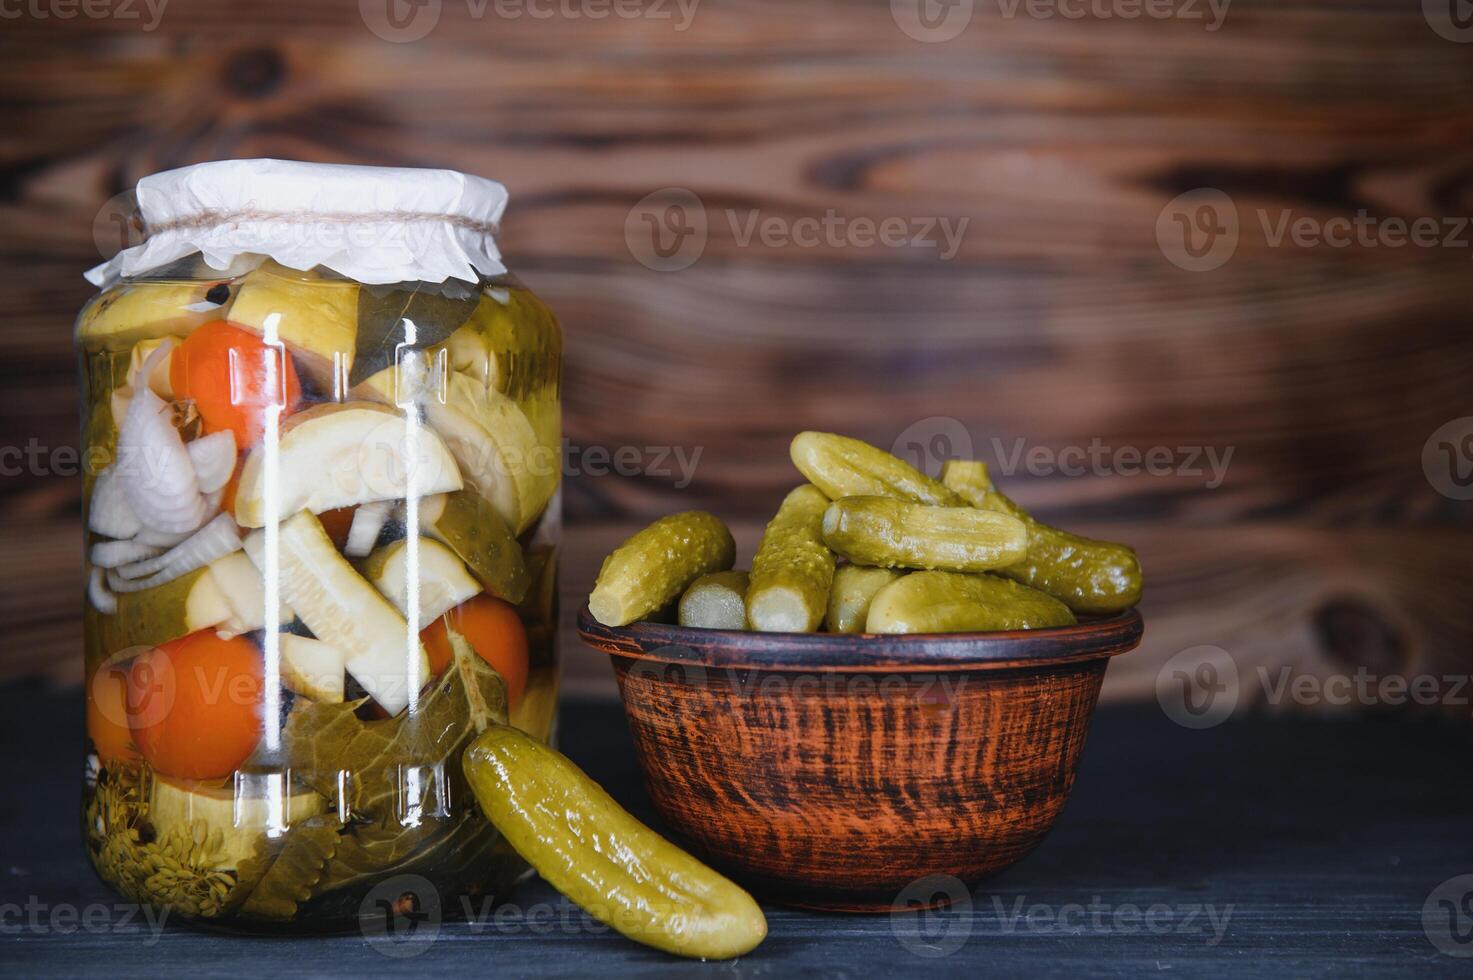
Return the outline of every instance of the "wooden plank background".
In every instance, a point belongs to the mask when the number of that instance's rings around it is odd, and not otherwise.
[[[429,36],[408,44],[380,40],[351,0],[170,0],[153,30],[144,5],[64,18],[65,0],[40,0],[0,32],[0,317],[0,446],[75,447],[77,406],[68,322],[90,292],[79,273],[110,247],[99,208],[146,173],[204,159],[252,156],[461,169],[503,180],[513,197],[500,242],[513,268],[559,312],[567,335],[566,432],[575,447],[676,447],[700,455],[691,486],[658,474],[572,476],[567,487],[566,612],[584,597],[601,554],[642,522],[679,506],[707,506],[730,518],[748,555],[765,517],[794,480],[785,443],[800,428],[835,429],[880,442],[962,432],[994,464],[996,447],[1207,447],[1233,456],[1221,486],[1193,473],[1014,476],[1001,482],[1047,518],[1136,544],[1148,572],[1146,645],[1112,669],[1107,694],[1149,697],[1161,662],[1202,643],[1230,650],[1242,669],[1290,664],[1307,672],[1469,670],[1473,598],[1473,505],[1439,495],[1422,471],[1422,446],[1443,423],[1473,414],[1469,241],[1438,248],[1276,245],[1257,217],[1458,218],[1473,204],[1473,46],[1441,38],[1415,2],[1232,2],[1216,31],[1200,20],[1009,15],[1010,4],[978,2],[966,30],[944,43],[922,43],[899,28],[910,8],[873,0],[702,0],[686,27],[674,3],[600,19],[596,0],[527,9],[444,0]],[[7,628],[0,673],[78,677],[79,484],[53,456],[0,484],[0,606]],[[791,222],[802,217],[968,219],[960,249],[770,245],[734,234],[727,212]],[[1237,250],[1221,269],[1191,273],[1168,261],[1157,239],[1158,218],[1176,195],[1204,186],[1229,194],[1240,220]],[[674,273],[638,263],[639,201],[671,186],[699,195],[710,229],[700,261]],[[563,644],[570,686],[611,690],[608,669],[569,634]]]

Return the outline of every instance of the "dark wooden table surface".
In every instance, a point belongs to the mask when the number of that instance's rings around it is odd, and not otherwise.
[[[36,683],[0,686],[0,883],[0,972],[16,976],[271,976],[415,974],[580,977],[617,974],[890,975],[900,971],[1074,976],[1168,972],[1189,976],[1469,976],[1473,962],[1438,949],[1473,954],[1473,935],[1460,947],[1432,893],[1451,878],[1473,873],[1473,785],[1467,776],[1473,729],[1437,720],[1251,718],[1189,733],[1147,708],[1105,708],[1097,716],[1074,795],[1055,831],[1035,853],[946,912],[853,917],[768,908],[770,938],[755,953],[732,964],[693,965],[644,949],[600,928],[537,880],[520,889],[509,907],[468,922],[447,922],[414,959],[393,958],[362,936],[285,940],[223,937],[133,918],[92,874],[83,856],[76,820],[81,736],[79,695]],[[576,702],[565,707],[563,746],[635,813],[650,819],[622,716],[614,704]],[[1473,896],[1443,889],[1437,895],[1468,906]],[[1431,897],[1437,912],[1426,929],[1422,910]]]

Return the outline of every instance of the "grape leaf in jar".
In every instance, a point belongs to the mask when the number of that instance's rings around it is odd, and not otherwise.
[[[398,351],[406,345],[422,350],[441,344],[474,313],[482,296],[476,284],[452,279],[441,283],[407,283],[381,286],[365,285],[359,289],[356,352],[349,379],[350,386],[356,386],[381,371],[396,364]],[[405,321],[414,323],[414,342],[409,344]]]
[[[507,723],[505,681],[457,634],[451,633],[453,661],[411,714],[408,710],[390,719],[363,722],[355,713],[367,699],[336,704],[297,701],[283,728],[283,753],[254,760],[252,767],[290,768],[295,776],[332,801],[337,798],[339,773],[350,772],[351,797],[346,827],[333,812],[301,823],[240,868],[241,887],[232,897],[245,914],[278,919],[291,918],[300,902],[355,884],[362,884],[408,866],[438,867],[442,847],[468,861],[475,856],[467,851],[494,840],[494,834],[473,803],[457,762],[466,745],[491,723]],[[452,801],[459,800],[461,812],[451,819],[431,816],[416,820],[411,815],[419,800],[403,798],[404,772],[411,768],[434,771],[434,778],[447,778]],[[423,787],[432,796],[436,788],[427,783]]]
[[[292,828],[277,848],[263,849],[238,868],[238,884],[231,898],[230,906],[253,918],[287,920],[294,916],[298,905],[307,899],[324,874],[327,863],[338,848],[341,829],[332,813],[313,817]]]
[[[288,716],[282,735],[286,767],[331,801],[337,798],[340,773],[350,773],[350,818],[374,821],[388,816],[407,817],[406,807],[414,802],[400,799],[405,770],[458,768],[458,754],[465,745],[491,722],[506,723],[507,711],[506,687],[500,676],[461,639],[451,638],[456,653],[446,670],[415,707],[386,720],[364,721],[355,714],[364,701],[337,703],[298,701]]]

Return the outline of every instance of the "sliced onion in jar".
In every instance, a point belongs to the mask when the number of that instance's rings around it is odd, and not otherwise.
[[[115,466],[109,466],[98,474],[93,486],[88,517],[88,528],[94,532],[113,538],[131,538],[142,529],[142,524],[127,498]]]
[[[173,421],[170,405],[144,385],[135,392],[119,431],[117,464],[128,501],[144,526],[163,532],[185,532],[199,527],[208,515],[207,505],[201,494],[193,462]],[[163,344],[150,356],[143,369],[144,376],[150,376],[155,360],[170,353],[173,344]]]
[[[102,541],[92,546],[88,556],[90,563],[100,569],[110,569],[156,557],[164,552],[164,547],[145,544],[134,540]]]
[[[111,570],[107,574],[108,585],[116,592],[131,592],[158,587],[243,548],[239,529],[229,515],[221,514],[187,540],[160,556]]]
[[[207,495],[223,488],[233,474],[237,460],[237,449],[234,433],[227,429],[197,438],[185,445],[194,467],[199,491]]]
[[[349,557],[365,557],[371,552],[383,528],[394,508],[394,501],[375,501],[360,505],[355,509],[343,552]]]
[[[93,567],[89,576],[88,589],[88,599],[97,611],[105,615],[111,615],[116,613],[118,607],[116,597],[106,586],[104,569],[98,567]]]

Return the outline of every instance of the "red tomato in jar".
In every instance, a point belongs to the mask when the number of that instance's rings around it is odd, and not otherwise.
[[[240,451],[259,443],[264,431],[266,412],[272,406],[280,405],[284,415],[294,410],[302,399],[301,386],[291,359],[282,349],[269,346],[255,333],[220,320],[199,326],[183,340],[171,356],[170,383],[176,396],[194,401],[206,432],[233,431]]]
[[[105,665],[94,672],[86,691],[86,729],[101,763],[137,761],[138,752],[133,742],[126,706],[127,701],[129,670],[123,665]]]
[[[206,779],[224,777],[238,768],[251,754],[262,734],[263,657],[253,643],[242,637],[221,640],[213,630],[203,630],[156,648],[136,658],[129,673],[127,712],[134,743],[146,762],[161,774],[183,778]]]
[[[433,674],[439,675],[451,662],[453,655],[446,624],[464,637],[480,657],[501,675],[507,685],[508,709],[515,707],[525,690],[529,672],[529,655],[527,634],[515,607],[504,600],[482,593],[453,608],[422,631],[421,636]]]

